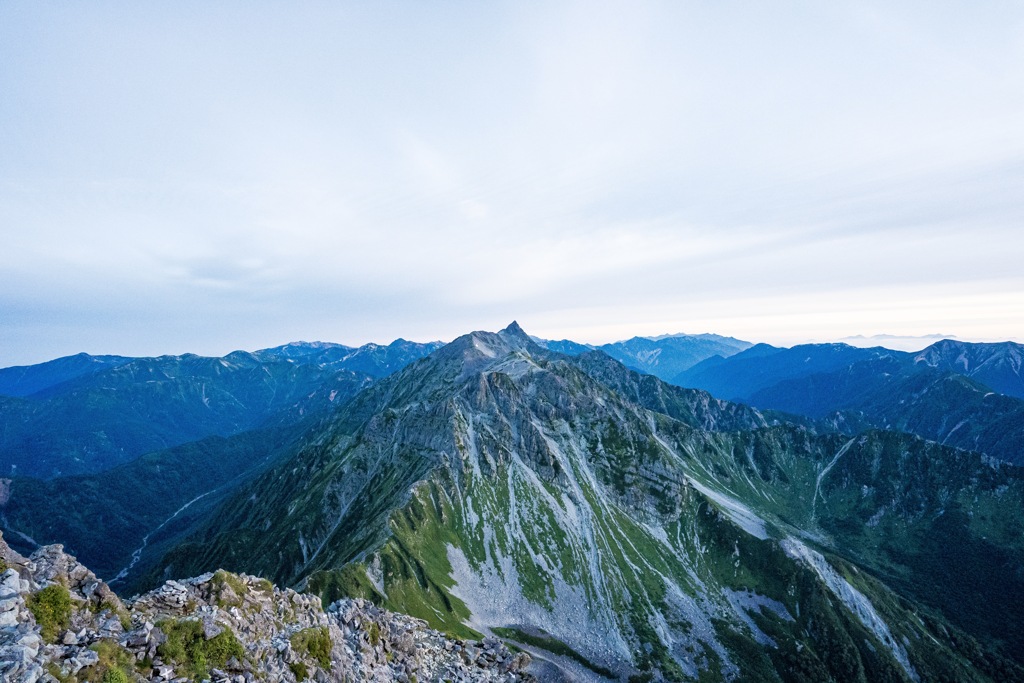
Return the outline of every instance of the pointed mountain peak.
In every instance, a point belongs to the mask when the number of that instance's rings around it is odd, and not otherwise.
[[[474,372],[517,351],[521,351],[531,355],[545,353],[544,349],[536,344],[522,329],[518,323],[514,322],[500,332],[491,332],[479,330],[463,335],[443,346],[436,353],[436,358],[450,360],[462,364],[464,372]]]
[[[527,334],[517,322],[513,321],[504,329],[497,334],[506,344],[515,349],[526,352],[532,355],[546,353],[545,347],[537,343],[534,338]]]
[[[500,334],[508,336],[517,337],[527,340],[531,339],[520,326],[517,321],[513,320],[505,329],[501,330]]]

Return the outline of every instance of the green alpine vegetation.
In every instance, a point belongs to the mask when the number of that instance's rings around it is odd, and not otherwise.
[[[41,630],[41,634],[44,640],[53,643],[60,632],[69,627],[72,611],[69,590],[64,586],[56,584],[47,587],[35,594],[29,602],[28,606]]]
[[[195,681],[209,678],[209,668],[223,668],[228,659],[233,658],[242,659],[245,655],[244,649],[231,629],[225,629],[212,638],[205,638],[203,631],[203,624],[198,620],[181,619],[161,621],[158,625],[166,636],[166,642],[159,646],[157,651],[160,656],[183,667]]]
[[[318,422],[373,381],[436,349],[439,343],[421,344],[399,340],[387,346],[370,344],[357,348],[321,343],[296,343],[248,354],[239,351],[220,360],[190,356],[149,359],[79,356],[39,365],[0,371],[0,386],[27,398],[10,399],[0,395],[0,470],[15,472],[9,479],[0,478],[0,528],[16,549],[29,554],[36,546],[59,542],[119,588],[131,593],[139,575],[222,502],[227,494],[294,450],[304,434],[314,430]],[[23,476],[38,472],[48,459],[72,457],[76,464],[66,469],[83,473],[45,479]],[[39,428],[31,448],[16,447],[16,458],[27,457],[33,465],[4,464],[4,443]],[[126,434],[137,429],[146,444],[186,442],[133,457],[138,449],[111,435]],[[17,424],[6,424],[3,410],[8,401],[25,405],[51,422],[41,427],[19,413],[7,416]],[[50,400],[57,400],[74,415],[60,417]],[[93,448],[92,438],[114,439],[101,448]],[[107,445],[119,451],[113,462],[104,455]],[[229,423],[216,421],[234,414]],[[73,455],[86,450],[89,457]]]
[[[331,666],[330,654],[332,645],[328,629],[321,627],[304,629],[292,635],[290,641],[292,646],[295,651],[316,661],[322,669],[329,670]],[[371,641],[373,640],[373,630],[377,625],[372,623],[370,635]]]

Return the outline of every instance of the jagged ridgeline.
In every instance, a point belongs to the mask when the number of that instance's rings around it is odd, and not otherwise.
[[[458,636],[494,634],[549,658],[584,679],[802,681],[1023,681],[1024,634],[1015,617],[1024,610],[1021,470],[895,432],[869,432],[853,438],[815,430],[632,372],[600,352],[569,357],[541,349],[515,323],[501,332],[468,334],[365,390],[303,441],[296,455],[239,490],[193,538],[170,553],[149,580],[193,575],[219,567],[261,575],[318,593],[328,603],[342,596],[363,597]]]

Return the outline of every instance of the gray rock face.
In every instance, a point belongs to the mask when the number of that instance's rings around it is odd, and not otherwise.
[[[202,679],[215,683],[290,683],[305,679],[321,683],[357,681],[533,681],[533,677],[523,671],[530,657],[510,652],[502,642],[490,638],[478,643],[454,640],[411,617],[382,610],[366,600],[340,600],[324,610],[318,597],[276,588],[261,578],[222,572],[171,582],[123,604],[100,579],[57,546],[43,547],[29,558],[14,557],[0,536],[0,555],[10,567],[0,577],[0,681],[15,683],[57,683],[57,677],[99,681],[114,661],[129,680],[174,683],[197,680],[197,669],[164,647],[170,633],[180,630],[184,621],[197,623],[196,635],[205,643],[238,642],[238,653],[202,667]],[[45,642],[29,604],[32,595],[52,584],[68,588],[72,614],[52,642]]]
[[[16,569],[10,567],[0,577],[0,680],[33,683],[41,678],[44,672],[39,658],[42,641],[21,592],[22,582]],[[0,544],[4,543],[0,537]]]

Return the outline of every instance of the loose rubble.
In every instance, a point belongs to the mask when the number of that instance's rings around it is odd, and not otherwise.
[[[314,681],[318,683],[358,681],[416,683],[439,681],[534,681],[524,670],[531,658],[525,653],[512,653],[500,640],[461,641],[431,629],[422,620],[386,611],[362,599],[339,600],[324,611],[317,596],[279,589],[256,577],[218,572],[167,583],[126,603],[59,545],[46,546],[26,559],[9,548],[0,536],[0,679],[6,683],[124,683],[128,681],[237,683]],[[49,643],[31,605],[49,586],[65,587],[71,603],[69,612]]]

